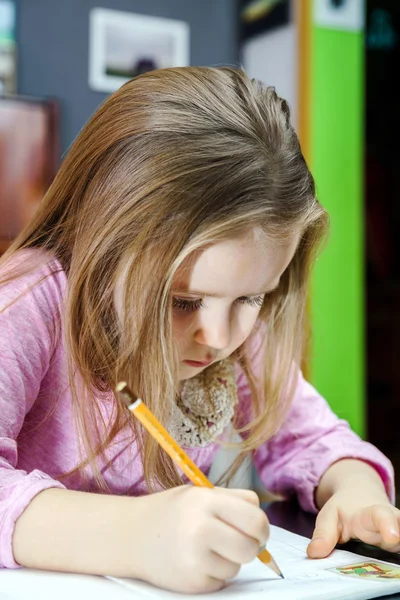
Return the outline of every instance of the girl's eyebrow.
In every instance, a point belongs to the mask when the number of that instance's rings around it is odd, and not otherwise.
[[[221,298],[225,296],[213,293],[208,293],[203,291],[184,289],[174,289],[173,292],[175,294],[181,294],[195,296],[206,297],[210,297]],[[254,293],[246,294],[247,297],[255,297],[265,295],[272,292],[278,288],[280,282],[278,281],[273,287],[265,291]]]

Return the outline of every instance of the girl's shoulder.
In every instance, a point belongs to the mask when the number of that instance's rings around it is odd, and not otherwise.
[[[32,304],[52,313],[54,308],[59,306],[65,294],[67,280],[66,275],[59,261],[52,255],[40,249],[28,248],[16,252],[0,265],[0,310],[3,314],[14,307],[19,309],[23,305]]]

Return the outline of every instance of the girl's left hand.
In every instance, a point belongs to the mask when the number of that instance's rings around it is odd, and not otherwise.
[[[369,544],[377,546],[392,552],[400,552],[400,511],[392,505],[381,494],[377,494],[375,499],[374,495],[366,494],[364,490],[357,491],[353,488],[336,492],[324,505],[317,516],[315,528],[312,539],[307,549],[307,553],[310,558],[318,558],[327,557],[338,543],[343,543],[355,538]]]

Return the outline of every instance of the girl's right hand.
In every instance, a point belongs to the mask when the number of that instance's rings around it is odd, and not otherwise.
[[[143,518],[144,529],[139,550],[134,552],[136,559],[139,553],[139,563],[134,568],[136,576],[160,587],[184,593],[201,593],[215,591],[223,587],[226,580],[236,576],[242,564],[250,562],[257,556],[260,546],[265,544],[269,534],[268,520],[264,512],[260,509],[257,495],[253,491],[216,488],[202,488],[191,486],[183,486],[136,499],[142,502],[140,513]],[[138,540],[132,540],[132,544],[137,544]]]

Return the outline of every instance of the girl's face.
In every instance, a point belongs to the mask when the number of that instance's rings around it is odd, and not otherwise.
[[[173,323],[173,333],[179,349],[180,364],[179,375],[181,381],[195,376],[212,363],[228,357],[243,343],[250,334],[257,319],[265,296],[278,286],[281,277],[293,257],[300,237],[295,235],[290,242],[281,245],[271,242],[264,236],[257,236],[252,233],[244,237],[232,239],[218,243],[188,257],[178,271],[172,287]]]

